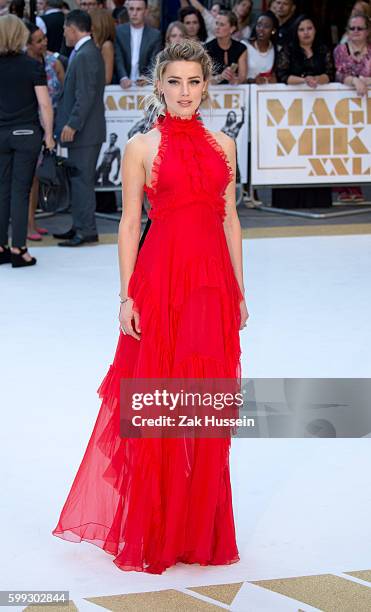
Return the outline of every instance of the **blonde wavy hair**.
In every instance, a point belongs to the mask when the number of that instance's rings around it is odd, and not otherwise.
[[[10,14],[0,17],[0,55],[18,54],[22,52],[27,43],[29,36],[29,31],[21,19],[12,14]]]
[[[165,112],[166,106],[163,95],[160,95],[156,85],[157,80],[161,81],[168,65],[175,61],[190,61],[200,63],[204,81],[209,81],[213,72],[213,64],[212,60],[201,43],[193,40],[183,40],[185,41],[172,43],[168,45],[161,51],[157,55],[150,79],[149,80],[153,87],[153,92],[145,97],[143,101],[143,106],[148,117],[151,117],[152,120]],[[206,90],[206,94],[200,103],[210,102],[208,90]]]

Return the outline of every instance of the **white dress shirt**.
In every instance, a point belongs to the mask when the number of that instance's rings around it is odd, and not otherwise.
[[[141,43],[144,27],[139,28],[135,28],[130,24],[131,48],[131,69],[130,78],[134,83],[140,75],[139,72],[139,55]]]
[[[86,42],[91,39],[91,35],[87,35],[83,37],[75,44],[74,50],[77,52],[80,47]]]
[[[41,17],[37,15],[36,18],[35,22],[36,26],[44,33],[45,36],[47,33],[47,29],[46,25],[44,21]]]

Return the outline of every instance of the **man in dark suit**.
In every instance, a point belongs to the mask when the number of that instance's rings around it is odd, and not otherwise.
[[[53,234],[57,238],[64,238],[65,242],[60,242],[59,246],[71,247],[98,241],[95,217],[96,201],[94,188],[96,167],[100,149],[106,138],[106,128],[104,102],[105,74],[104,63],[100,52],[91,38],[91,18],[85,11],[73,10],[67,15],[64,28],[64,34],[68,45],[73,47],[68,66],[64,83],[64,89],[57,108],[56,121],[56,135],[61,145],[68,148],[68,158],[74,168],[70,178],[72,218],[73,224],[70,230],[62,234]]]
[[[145,18],[147,10],[147,0],[127,0],[125,5],[128,11],[129,19],[129,23],[118,26],[116,30],[115,49],[115,61],[117,77],[122,88],[125,89],[138,82],[138,84],[144,84],[146,73],[150,70],[152,62],[162,46],[161,41],[161,34],[157,29],[149,27],[145,23]]]

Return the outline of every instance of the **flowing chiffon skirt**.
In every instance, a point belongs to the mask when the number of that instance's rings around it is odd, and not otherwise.
[[[114,563],[122,570],[134,570],[159,574],[179,561],[204,565],[230,564],[239,560],[235,531],[229,465],[231,438],[132,438],[120,436],[120,379],[125,378],[223,378],[240,379],[240,303],[243,298],[232,267],[219,207],[222,199],[198,197],[178,199],[177,206],[156,218],[155,214],[151,226],[138,256],[128,291],[140,316],[141,340],[120,333],[113,362],[98,390],[102,403],[91,437],[53,534],[71,542],[88,541],[114,556]],[[213,162],[223,190],[228,180],[228,171],[220,153],[205,143],[204,160],[216,155]],[[174,160],[177,153],[173,147],[169,160]],[[191,178],[194,184],[197,177],[196,169]],[[189,146],[195,146],[195,139],[190,139]],[[201,128],[196,124],[197,135]]]

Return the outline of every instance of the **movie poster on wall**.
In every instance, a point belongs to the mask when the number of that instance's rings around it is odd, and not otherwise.
[[[134,87],[129,90],[124,90],[118,86],[108,86],[105,90],[105,99],[107,134],[106,142],[102,145],[97,164],[95,184],[97,190],[117,190],[121,188],[120,166],[125,145],[128,139],[138,132],[144,133],[150,130],[153,124],[143,111],[143,98],[153,90],[148,87]],[[237,176],[238,182],[247,182],[248,159],[249,93],[249,86],[245,85],[235,86],[217,86],[209,88],[213,108],[204,108],[200,109],[202,117],[206,127],[213,132],[221,130],[235,140],[237,149]]]
[[[354,89],[340,84],[330,84],[312,89],[306,86],[267,85],[263,86],[252,85],[250,98],[251,110],[251,169],[253,185],[302,185],[352,183],[360,184],[370,181],[371,157],[370,153],[371,133],[371,100],[369,96],[358,97]]]

